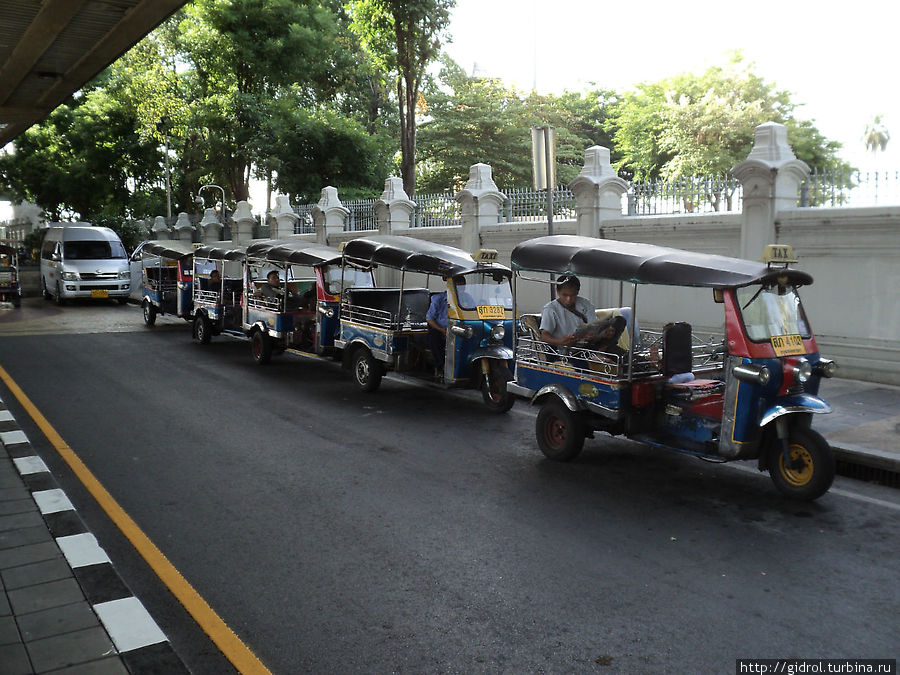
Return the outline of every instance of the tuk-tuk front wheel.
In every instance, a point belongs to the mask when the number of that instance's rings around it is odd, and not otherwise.
[[[272,352],[272,342],[268,335],[261,330],[256,330],[253,334],[251,340],[251,352],[255,362],[259,365],[267,364],[271,360]]]
[[[199,344],[209,344],[211,340],[212,332],[211,324],[207,316],[202,311],[195,316],[193,329],[194,337]]]
[[[382,366],[367,349],[360,349],[354,354],[352,368],[353,375],[357,386],[363,392],[373,392],[379,388],[383,373]]]
[[[483,400],[485,404],[491,412],[500,413],[505,413],[513,406],[514,402],[513,396],[507,391],[506,380],[503,374],[503,369],[499,363],[492,360],[488,364],[488,372],[482,374],[482,385],[481,389]]]
[[[547,458],[556,461],[569,461],[575,458],[583,448],[586,432],[585,420],[580,413],[571,411],[563,402],[555,397],[542,404],[536,420],[536,435],[539,448]]]
[[[149,327],[153,327],[155,324],[157,313],[156,308],[148,301],[144,301],[143,306],[143,317],[145,324]]]
[[[777,489],[785,495],[792,498],[811,501],[825,493],[831,486],[835,473],[835,461],[831,448],[821,435],[810,429],[796,429],[791,431],[790,438],[788,443],[790,460],[786,462],[780,442],[773,443],[768,465],[771,478]]]

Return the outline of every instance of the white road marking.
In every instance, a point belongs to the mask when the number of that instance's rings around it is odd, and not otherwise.
[[[74,507],[63,490],[59,489],[53,489],[31,493],[41,513],[45,515],[68,510],[74,510]]]
[[[138,599],[134,597],[130,597],[98,604],[93,607],[114,643],[120,654],[154,644],[167,641],[167,638]]]
[[[30,457],[14,458],[13,461],[17,469],[22,476],[27,475],[44,472],[49,472],[48,468],[41,458],[37,456],[28,456]]]
[[[0,442],[5,446],[9,446],[28,442],[28,439],[24,432],[20,430],[14,430],[16,431],[0,432]]]
[[[95,536],[89,532],[76,535],[61,537],[56,539],[58,545],[72,568],[82,567],[102,563],[112,563],[104,550],[99,545]]]

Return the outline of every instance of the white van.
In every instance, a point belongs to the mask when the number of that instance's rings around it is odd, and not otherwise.
[[[96,227],[83,223],[67,225],[53,225],[49,227],[42,244],[40,265],[42,291],[45,298],[54,298],[60,305],[70,298],[116,298],[121,304],[127,302],[130,291],[130,269],[122,242],[114,231],[105,227]]]

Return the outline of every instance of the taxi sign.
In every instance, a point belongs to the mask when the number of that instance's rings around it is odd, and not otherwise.
[[[499,257],[498,251],[494,249],[480,249],[471,255],[473,259],[476,263],[492,263],[497,261]]]
[[[785,264],[798,262],[790,245],[767,245],[764,250],[761,261],[768,263],[783,263]]]
[[[776,356],[780,357],[794,355],[801,355],[807,353],[803,344],[802,336],[798,334],[790,334],[771,337],[771,343],[775,352]]]
[[[477,308],[478,318],[483,320],[492,319],[501,319],[505,318],[505,308],[501,305],[478,305]]]

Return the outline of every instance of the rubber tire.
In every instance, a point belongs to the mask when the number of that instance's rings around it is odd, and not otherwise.
[[[64,306],[66,302],[62,295],[61,284],[57,281],[56,289],[57,293],[54,299],[56,306]]]
[[[383,376],[383,369],[380,362],[377,361],[367,349],[360,349],[353,355],[352,367],[352,371],[355,383],[360,390],[364,392],[369,393],[376,391],[379,387]]]
[[[42,292],[42,296],[44,299],[49,301],[52,297],[46,286],[45,280],[42,277],[41,282]]]
[[[552,397],[543,403],[537,416],[535,429],[538,445],[543,454],[550,460],[563,462],[570,461],[579,455],[583,447],[586,435],[586,427],[584,418],[580,413],[572,412],[559,398]]]
[[[833,453],[826,440],[819,434],[811,429],[792,429],[789,441],[791,457],[804,459],[804,467],[800,469],[785,469],[780,442],[773,443],[768,462],[768,468],[772,481],[781,493],[790,498],[807,501],[815,500],[829,490],[835,475],[835,461]]]
[[[212,328],[211,323],[205,313],[201,312],[195,316],[193,324],[193,338],[200,344],[206,345],[210,343],[212,335]]]
[[[155,325],[157,314],[156,308],[149,301],[145,301],[142,305],[144,322],[146,326],[151,328]]]
[[[506,380],[501,377],[499,364],[492,359],[489,363],[489,374],[482,374],[482,382],[481,391],[483,400],[488,409],[492,412],[500,414],[507,412],[514,405],[514,399],[507,389],[506,384]],[[491,390],[491,379],[502,387],[502,392],[497,396],[492,395]]]
[[[264,365],[270,362],[272,355],[272,341],[266,333],[260,330],[256,330],[251,337],[251,354],[254,360],[257,365]]]

